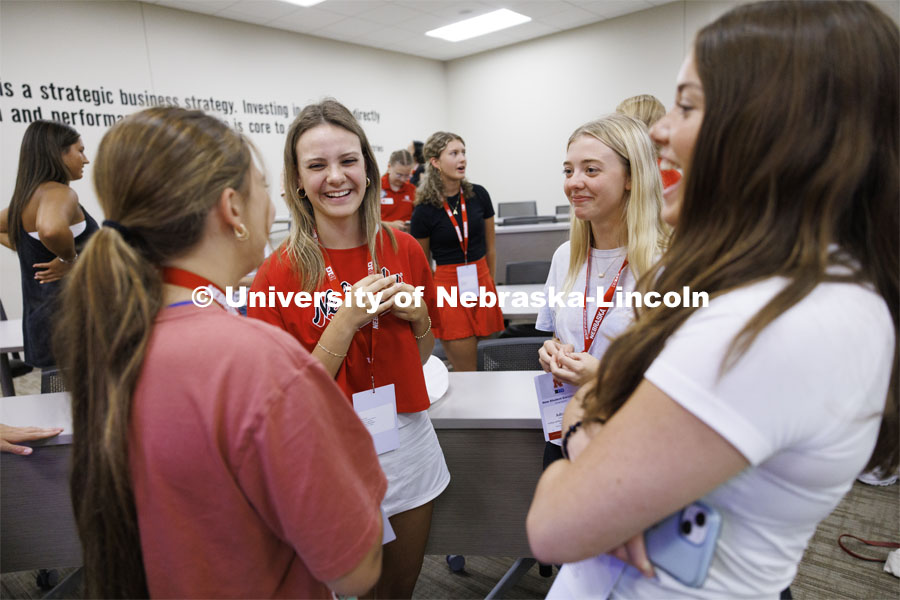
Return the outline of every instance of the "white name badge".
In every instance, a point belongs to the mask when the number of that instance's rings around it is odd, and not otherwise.
[[[573,598],[598,600],[608,598],[625,568],[625,564],[611,555],[601,555],[575,563],[568,563],[563,565],[546,596],[546,600],[568,600]]]
[[[534,381],[542,422],[545,440],[561,446],[563,416],[566,406],[577,390],[577,386],[555,380],[552,374],[546,373],[534,377]]]
[[[385,196],[381,198],[381,204],[384,205],[393,205],[394,203],[394,198],[389,196]]]
[[[378,455],[397,449],[399,444],[398,422],[394,383],[370,390],[354,393],[352,397],[354,409],[372,437],[376,452]]]
[[[477,264],[468,264],[457,266],[458,289],[460,297],[464,292],[473,292],[477,297],[479,294]]]

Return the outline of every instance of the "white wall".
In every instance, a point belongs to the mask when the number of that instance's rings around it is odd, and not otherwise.
[[[287,128],[293,117],[252,117],[242,113],[241,101],[302,107],[325,96],[333,96],[352,109],[379,112],[379,122],[362,122],[383,169],[391,151],[408,146],[410,140],[445,126],[446,104],[445,66],[440,62],[135,2],[24,2],[0,1],[0,84],[12,83],[13,97],[0,96],[0,207],[6,206],[14,188],[20,142],[28,123],[13,123],[12,110],[41,108],[43,118],[51,118],[50,110],[69,110],[126,115],[137,109],[122,105],[119,90],[177,96],[183,107],[185,97],[196,96],[234,102],[237,114],[212,113],[224,119],[242,121],[246,127],[251,120]],[[278,196],[284,133],[248,134],[262,152],[278,214],[287,216],[287,209]],[[18,262],[14,253],[0,246],[0,294],[10,318],[22,315]],[[112,106],[41,100],[39,86],[52,84],[112,91],[115,98]],[[72,184],[85,208],[99,220],[103,217],[92,187],[92,165],[86,166],[84,178]],[[72,124],[82,134],[88,157],[93,158],[106,127],[83,125],[79,122]],[[21,84],[32,84],[34,98],[23,98]]]
[[[467,141],[468,178],[487,187],[495,202],[536,200],[539,214],[554,214],[554,206],[568,203],[562,191],[562,168],[568,136],[581,124],[613,111],[624,98],[643,93],[654,94],[668,106],[673,101],[675,77],[696,30],[736,3],[688,1],[669,4],[565,32],[451,62],[448,67],[450,127]]]

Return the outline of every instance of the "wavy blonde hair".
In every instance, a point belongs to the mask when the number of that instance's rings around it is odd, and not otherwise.
[[[314,238],[315,218],[311,203],[305,195],[301,197],[299,193],[299,177],[297,143],[304,133],[320,125],[329,124],[345,129],[358,137],[362,151],[367,179],[367,186],[358,212],[369,250],[377,271],[378,265],[376,247],[377,233],[380,226],[380,175],[373,151],[364,131],[348,109],[335,99],[327,98],[316,104],[308,105],[297,115],[288,132],[284,150],[284,180],[285,200],[292,217],[292,225],[289,237],[285,242],[288,258],[304,291],[314,291],[321,283],[325,275],[325,263],[321,248]],[[396,241],[389,227],[384,227],[387,234],[396,250]]]
[[[649,94],[643,94],[630,97],[622,101],[616,108],[616,112],[622,114],[636,118],[645,124],[648,129],[651,126],[665,115],[665,108],[662,102],[654,96]]]
[[[440,171],[431,162],[432,158],[439,159],[440,155],[452,141],[460,141],[465,147],[465,141],[458,135],[450,132],[438,131],[430,136],[423,147],[423,156],[425,160],[425,170],[417,190],[415,205],[427,204],[441,208],[445,198],[443,184]],[[474,191],[471,183],[465,177],[460,184],[464,196],[474,197]]]
[[[579,137],[585,135],[593,137],[614,151],[624,165],[627,174],[631,179],[631,191],[625,191],[624,213],[622,217],[625,225],[627,254],[629,265],[636,279],[649,270],[667,246],[670,229],[661,219],[662,197],[662,186],[655,151],[645,126],[637,119],[621,114],[615,113],[583,125],[574,131],[568,141],[567,148]],[[576,218],[573,211],[570,218],[570,262],[564,285],[565,294],[571,290],[591,248],[591,228],[589,222]]]

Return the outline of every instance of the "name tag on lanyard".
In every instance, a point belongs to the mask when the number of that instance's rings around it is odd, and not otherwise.
[[[457,265],[457,275],[459,296],[466,292],[471,292],[478,296],[479,292],[477,265],[473,264]]]
[[[589,293],[589,284],[591,273],[591,255],[589,251],[588,256],[584,295],[585,301],[583,312],[583,327],[584,341],[583,352],[589,352],[600,326],[604,320],[611,307],[609,306],[602,306],[598,308],[590,327],[588,327],[587,314],[587,303],[586,299]],[[616,275],[603,297],[604,304],[610,304],[622,273],[628,263],[627,256]]]
[[[557,381],[551,373],[544,373],[534,377],[534,381],[541,417],[545,440],[561,446],[563,416],[565,408],[577,390],[577,386]]]
[[[459,208],[461,214],[462,228],[457,221],[446,200],[444,202],[443,207],[455,230],[466,264],[457,267],[457,285],[460,297],[465,292],[473,293],[477,298],[479,291],[477,266],[474,264],[468,264],[467,253],[469,240],[467,208],[462,190],[460,190]]]
[[[397,449],[399,445],[399,424],[397,414],[395,390],[394,384],[390,384],[359,392],[352,395],[354,409],[372,437],[376,452],[379,455]]]

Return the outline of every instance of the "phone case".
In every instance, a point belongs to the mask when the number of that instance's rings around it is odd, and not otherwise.
[[[696,588],[702,586],[706,578],[715,550],[721,527],[721,517],[715,509],[701,502],[695,502],[653,526],[645,532],[645,543],[648,557],[654,566],[663,570],[685,585]]]

